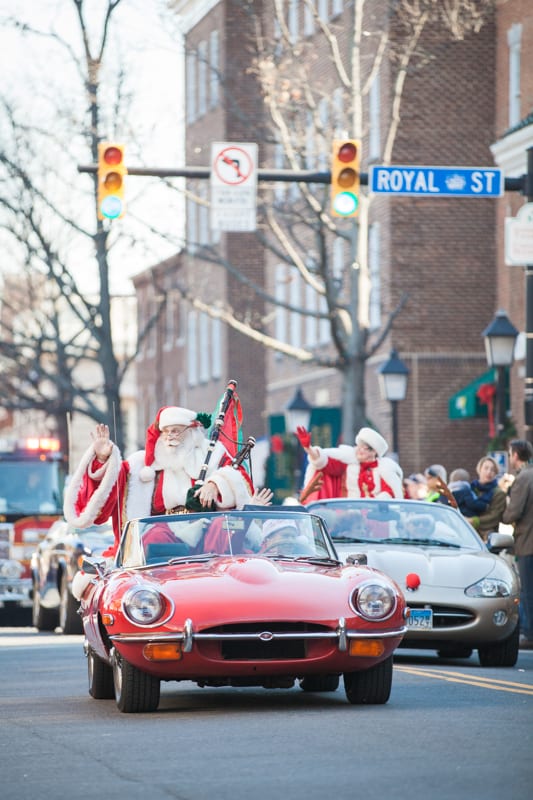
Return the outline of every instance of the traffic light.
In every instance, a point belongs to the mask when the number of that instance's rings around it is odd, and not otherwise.
[[[114,219],[122,217],[125,211],[124,192],[124,178],[127,172],[124,162],[124,145],[115,143],[104,142],[98,144],[98,184],[97,211],[99,219]]]
[[[338,217],[353,217],[357,216],[359,208],[360,180],[360,167],[361,145],[360,140],[348,140],[333,140],[331,175],[331,214]]]

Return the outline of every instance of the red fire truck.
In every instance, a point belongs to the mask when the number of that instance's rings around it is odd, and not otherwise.
[[[0,614],[7,615],[8,623],[16,614],[16,609],[27,609],[27,615],[31,620],[32,596],[32,585],[30,569],[31,555],[54,521],[62,515],[63,492],[66,473],[66,459],[60,451],[59,440],[51,438],[29,438],[22,441],[0,440],[0,610]]]

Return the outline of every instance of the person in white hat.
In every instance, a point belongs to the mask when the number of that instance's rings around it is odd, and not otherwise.
[[[145,450],[139,450],[123,461],[118,447],[110,440],[108,425],[97,425],[92,444],[82,458],[70,481],[65,493],[64,514],[68,522],[80,528],[101,523],[112,517],[115,535],[115,545],[106,555],[115,555],[122,527],[127,519],[170,512],[185,513],[188,492],[198,478],[206,459],[209,443],[203,425],[210,422],[209,415],[203,415],[182,407],[168,406],[160,409],[154,421],[147,429]],[[204,483],[195,493],[201,507],[234,508],[250,502],[254,491],[250,477],[243,467],[233,468],[229,453],[219,439],[212,450]]]
[[[322,475],[322,481],[318,489],[308,496],[305,501],[338,497],[358,498],[363,497],[390,498],[403,498],[403,473],[398,463],[391,458],[385,457],[388,447],[386,440],[374,429],[367,427],[361,428],[355,439],[355,446],[341,445],[334,448],[322,448],[311,445],[311,437],[308,431],[300,427],[295,434],[308,456],[308,465],[305,471],[303,492],[319,471]]]

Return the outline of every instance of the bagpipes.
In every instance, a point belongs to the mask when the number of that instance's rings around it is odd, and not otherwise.
[[[236,397],[237,381],[230,380],[220,401],[219,408],[212,430],[205,459],[195,484],[188,491],[185,506],[188,511],[211,511],[216,510],[216,505],[213,501],[208,508],[203,506],[196,495],[197,490],[204,484],[210,460],[215,447],[226,424],[228,412]],[[237,470],[249,455],[256,442],[255,438],[250,436],[242,448],[234,454],[231,464]],[[235,423],[234,436],[230,437],[231,444],[236,447],[240,444],[238,439],[240,419],[239,417]]]

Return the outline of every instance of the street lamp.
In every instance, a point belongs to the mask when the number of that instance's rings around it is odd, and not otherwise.
[[[303,395],[302,390],[298,388],[293,398],[285,407],[284,411],[286,431],[290,433],[296,433],[297,427],[303,427],[308,430],[311,416],[312,408],[311,404],[307,401]]]
[[[497,369],[497,408],[498,434],[502,433],[506,426],[505,377],[505,368],[511,366],[513,362],[515,342],[519,332],[510,321],[505,312],[500,309],[495,314],[494,318],[482,334],[485,341],[486,357],[489,366]]]
[[[389,358],[378,370],[381,394],[383,398],[391,403],[392,413],[392,437],[393,451],[398,456],[398,402],[403,401],[406,395],[409,370],[399,357],[397,351],[391,350]]]
[[[302,427],[309,431],[312,408],[311,404],[307,401],[303,395],[302,391],[299,387],[294,396],[285,407],[284,411],[286,432],[289,434],[295,434],[298,427]],[[293,453],[294,460],[293,465],[293,476],[294,490],[297,495],[300,487],[303,469],[303,451],[298,447],[289,448],[289,452]]]

